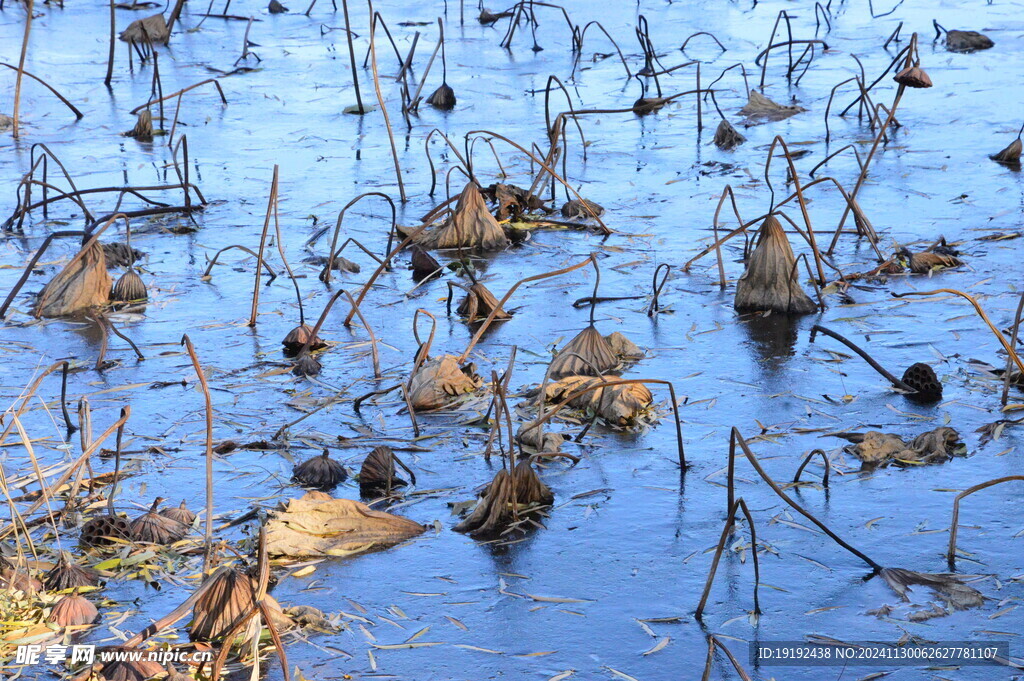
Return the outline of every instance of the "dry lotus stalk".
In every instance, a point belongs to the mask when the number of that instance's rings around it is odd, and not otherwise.
[[[55,623],[61,627],[67,627],[89,625],[96,621],[98,617],[98,611],[94,604],[76,592],[64,596],[55,604],[50,613],[48,620]]]
[[[415,475],[397,458],[389,447],[381,445],[375,448],[367,455],[361,467],[359,475],[359,482],[362,493],[366,496],[382,492],[389,493],[392,488],[407,485],[405,481],[397,477],[395,463],[399,464],[410,476],[411,481],[415,484]]]
[[[722,119],[717,127],[713,141],[715,145],[724,150],[730,150],[738,146],[746,141],[745,137],[737,131],[735,127],[726,119]]]
[[[491,251],[504,249],[509,243],[505,233],[488,210],[480,191],[474,182],[468,182],[462,192],[453,212],[439,228],[422,231],[415,239],[416,243],[428,249],[452,249],[461,248]]]
[[[170,33],[165,19],[162,13],[133,21],[119,36],[119,40],[143,44],[148,43],[161,43],[165,44],[169,41]]]
[[[95,678],[99,681],[146,681],[164,673],[164,669],[159,663],[147,660],[145,656],[145,651],[141,651],[143,655],[139,661],[131,661],[118,659],[118,653],[124,653],[128,654],[141,650],[136,648],[118,647],[105,649],[105,652],[109,652],[111,661],[106,663]]]
[[[173,507],[164,509],[160,511],[160,515],[182,524],[187,528],[192,526],[196,519],[196,514],[187,508],[185,500],[182,500],[179,507]]]
[[[769,215],[762,224],[758,236],[758,243],[748,261],[746,270],[737,282],[734,305],[737,311],[770,311],[782,313],[805,314],[816,311],[816,305],[801,288],[795,263],[795,257],[788,239],[778,219],[773,215]]]
[[[651,405],[653,401],[653,396],[648,388],[641,382],[597,388],[576,397],[568,402],[567,406],[582,410],[590,410],[610,424],[622,427],[634,424]],[[548,385],[545,391],[545,400],[551,402],[560,402],[574,393],[593,385],[597,382],[610,382],[620,380],[616,377],[568,376],[555,383]]]
[[[770,121],[779,121],[805,111],[803,107],[781,105],[768,98],[755,90],[750,90],[747,103],[739,112],[750,120],[763,122]]]
[[[345,556],[375,548],[389,547],[422,534],[426,527],[403,517],[373,510],[359,502],[347,499],[334,499],[323,493],[310,492],[301,498],[289,500],[285,508],[274,512],[267,525],[267,549],[270,555],[297,557]]]
[[[1021,166],[1021,161],[1022,150],[1024,150],[1024,144],[1022,144],[1022,139],[1018,137],[1000,152],[989,156],[992,160],[1010,166]]]
[[[481,386],[482,382],[475,372],[475,366],[471,363],[464,367],[460,367],[456,357],[447,354],[424,362],[411,377],[408,389],[408,397],[413,410],[422,411],[444,408],[453,402],[460,395],[473,392]]]
[[[561,349],[552,360],[550,367],[550,376],[555,379],[573,375],[594,375],[598,372],[606,372],[619,366],[620,360],[607,337],[603,336],[594,326],[590,325],[582,331]]]
[[[287,356],[296,356],[309,342],[309,351],[316,351],[327,347],[326,343],[317,335],[311,342],[310,338],[313,334],[313,328],[307,324],[301,324],[290,331],[282,341],[284,347],[284,351]]]
[[[503,467],[495,476],[481,494],[478,502],[472,513],[454,528],[457,532],[467,533],[474,537],[486,538],[501,534],[513,528],[520,517],[534,515],[554,502],[554,495],[544,482],[540,480],[528,460],[523,460],[515,468],[511,476]]]
[[[312,458],[294,467],[293,472],[293,480],[304,486],[327,490],[332,489],[345,480],[349,474],[341,463],[330,458],[329,450],[325,448],[321,455]]]
[[[144,140],[151,140],[154,134],[152,118],[152,113],[150,109],[145,109],[139,112],[136,123],[133,129],[125,134],[126,136],[133,137]]]
[[[483,321],[495,310],[494,320],[499,321],[511,319],[511,314],[500,308],[498,299],[482,284],[478,282],[471,285],[465,297],[457,309],[457,313],[470,324]]]
[[[988,49],[994,47],[994,42],[985,35],[976,31],[950,30],[946,34],[946,49],[952,52],[965,53]]]
[[[80,566],[74,562],[69,553],[62,551],[60,558],[54,567],[44,576],[44,584],[47,591],[59,591],[79,587],[94,587],[98,585],[100,580],[100,575],[93,569]]]
[[[58,317],[106,304],[109,300],[111,289],[111,278],[107,271],[104,251],[98,240],[94,236],[79,252],[44,288],[40,293],[33,311],[34,317]]]
[[[600,216],[604,214],[605,210],[602,206],[592,201],[584,199],[585,200],[572,199],[563,204],[560,210],[562,216],[571,219],[587,219],[594,215]]]
[[[960,266],[964,263],[957,257],[950,255],[945,255],[933,252],[912,252],[905,248],[901,248],[897,251],[896,255],[906,261],[909,268],[914,274],[927,274],[933,271]]]
[[[928,88],[932,87],[932,81],[926,72],[920,66],[908,66],[894,76],[894,81],[902,85],[913,88]]]
[[[844,450],[860,459],[863,463],[875,466],[893,462],[920,463],[941,463],[951,458],[959,446],[960,438],[956,430],[948,427],[940,427],[916,437],[912,442],[908,443],[897,435],[875,431],[843,434],[839,435],[855,444],[845,446]]]
[[[158,497],[154,501],[149,511],[131,522],[130,528],[133,539],[140,542],[162,545],[170,544],[181,539],[187,531],[187,526],[175,520],[160,514],[157,510],[163,499]]]

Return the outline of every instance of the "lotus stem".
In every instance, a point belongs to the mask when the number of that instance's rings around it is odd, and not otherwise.
[[[801,482],[800,477],[803,471],[813,457],[817,455],[822,459],[825,469],[822,479],[822,485],[827,489],[829,485],[829,478],[831,470],[831,464],[827,456],[823,450],[819,449],[814,449],[805,457],[796,472],[793,481],[794,484]]]
[[[258,252],[258,260],[254,282],[254,289],[253,293],[250,319],[248,323],[248,327],[255,327],[257,323],[257,311],[259,299],[260,279],[260,270],[259,263],[263,261],[265,248],[272,212],[277,201],[279,181],[279,166],[275,164],[273,174],[267,209]]]
[[[950,537],[946,557],[951,570],[955,567],[960,504],[962,499],[974,493],[995,485],[1013,481],[1024,481],[1024,475],[1012,475],[986,481],[973,486],[958,494],[954,499],[950,529]]]
[[[390,252],[396,228],[396,220],[397,212],[393,201],[386,193],[372,191],[358,195],[346,204],[339,213],[333,233],[330,252],[327,263],[319,278],[326,283],[330,283],[334,260],[337,256],[337,244],[341,227],[346,211],[361,200],[373,196],[381,197],[389,204],[391,211],[391,227],[386,251]],[[383,262],[357,242],[356,243],[366,252],[379,262]],[[313,242],[315,238],[307,242],[307,245]]]
[[[212,269],[216,265],[221,254],[232,249],[238,249],[247,253],[253,257],[257,258],[258,264],[264,268],[271,277],[267,282],[268,286],[277,276],[272,267],[255,252],[243,245],[234,244],[226,247],[219,250],[209,262],[206,269],[200,278],[205,279],[211,276]]]
[[[199,381],[204,396],[205,408],[205,425],[206,429],[205,448],[206,498],[205,541],[203,569],[203,574],[207,574],[212,556],[214,487],[213,474],[213,412],[212,401],[206,377],[189,336],[184,334],[180,343],[185,346]]]
[[[751,534],[751,552],[753,560],[754,576],[754,614],[758,616],[761,612],[759,605],[759,562],[757,554],[757,546],[756,531],[752,517],[743,498],[739,498],[732,505],[714,554],[711,566],[708,573],[701,599],[695,612],[695,617],[698,621],[702,620],[703,612],[710,594],[721,556],[724,550],[726,541],[734,528],[737,512],[742,510]]]
[[[1024,310],[1024,292],[1022,294],[1016,310],[1014,321],[1011,332],[1011,336],[1009,344],[1011,347],[1016,348],[1022,313]],[[1008,399],[1009,388],[1011,383],[1012,371],[1012,358],[1008,356],[1007,363],[1004,375],[1003,388],[1001,396],[1001,405],[1006,406]],[[1024,372],[1020,375],[1024,380]]]
[[[383,95],[380,86],[376,56],[373,19],[373,7],[372,0],[367,0],[369,8],[371,22],[370,31],[370,44],[371,64],[375,90],[379,106],[383,115],[390,143],[401,202],[405,203],[407,199],[395,141]],[[343,0],[343,7],[348,1]]]
[[[227,101],[222,88],[218,80],[214,78],[210,78],[186,87],[180,90],[162,97],[157,100],[151,100],[143,104],[136,107],[129,112],[135,114],[144,109],[150,108],[154,105],[170,99],[179,97],[185,93],[206,84],[213,84],[217,90],[223,105],[227,105]]]
[[[34,0],[26,0],[26,17],[22,45],[17,73],[13,106],[12,125],[12,134],[14,139],[19,138],[19,117],[20,109],[21,89],[28,46],[33,16]]]

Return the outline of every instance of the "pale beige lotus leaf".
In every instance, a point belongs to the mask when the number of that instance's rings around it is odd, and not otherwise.
[[[59,317],[108,303],[111,289],[111,277],[107,271],[104,251],[98,240],[93,239],[49,282],[39,294],[33,312],[34,317]]]
[[[451,249],[462,248],[483,251],[492,251],[504,249],[509,243],[507,237],[495,218],[489,211],[479,189],[473,182],[468,182],[462,192],[452,213],[440,227],[423,231],[415,239],[416,243],[426,248],[435,249]]]
[[[941,463],[951,458],[960,446],[960,436],[955,429],[947,427],[939,427],[919,435],[909,442],[895,434],[872,431],[861,433],[847,433],[840,436],[854,443],[844,449],[866,464],[879,465],[891,462],[902,463]]]
[[[795,257],[792,248],[779,220],[770,214],[763,222],[758,234],[758,243],[748,261],[746,270],[737,282],[733,306],[739,311],[766,311],[795,314],[813,313],[818,308],[800,287],[798,270],[794,267]]]
[[[536,514],[553,503],[554,495],[550,489],[538,476],[528,460],[523,460],[516,467],[511,475],[502,467],[481,494],[478,503],[471,514],[454,528],[457,532],[467,533],[474,537],[485,538],[505,533],[515,528],[520,519]]]
[[[494,317],[495,321],[509,320],[512,316],[500,306],[499,301],[489,289],[478,282],[471,285],[467,294],[457,309],[458,314],[469,323],[482,322],[490,315],[492,311],[497,310]]]
[[[166,44],[171,36],[165,19],[162,13],[133,21],[128,26],[119,36],[119,40],[143,44],[148,43],[159,43]]]
[[[591,324],[565,345],[552,360],[550,368],[550,376],[555,379],[576,375],[592,375],[609,371],[619,366],[620,360],[608,339]]]
[[[779,121],[805,111],[803,107],[781,105],[761,94],[755,90],[751,90],[748,96],[748,103],[738,112],[747,117],[749,121]]]
[[[612,425],[623,426],[634,425],[650,407],[653,401],[653,397],[649,389],[641,382],[596,388],[570,400],[567,406],[582,410],[590,410]],[[579,391],[598,383],[605,383],[621,380],[617,377],[569,376],[547,386],[546,395],[549,403],[559,403]]]
[[[332,498],[323,493],[311,492],[298,499],[288,500],[286,508],[274,512],[267,526],[267,549],[270,555],[296,557],[347,556],[374,548],[388,547],[419,535],[427,529],[418,523],[403,517],[373,510],[359,501]]]
[[[417,369],[410,382],[409,389],[409,400],[414,410],[425,411],[443,408],[453,403],[458,396],[473,392],[481,386],[482,382],[475,372],[473,363],[461,368],[456,357],[448,355],[427,360]]]

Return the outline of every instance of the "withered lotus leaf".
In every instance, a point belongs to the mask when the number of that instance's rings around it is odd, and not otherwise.
[[[719,124],[716,130],[713,141],[715,145],[724,150],[730,150],[738,146],[746,141],[745,137],[737,131],[735,127],[726,119],[722,119]]]
[[[302,352],[296,359],[291,373],[297,376],[316,376],[322,371],[322,365],[318,359],[309,352]]]
[[[145,253],[136,249],[130,247],[124,242],[102,243],[102,247],[105,257],[107,267],[127,267],[133,263],[145,257]]]
[[[322,493],[311,492],[298,499],[289,500],[286,507],[273,513],[267,527],[267,550],[272,555],[294,557],[347,556],[374,548],[388,547],[422,534],[426,527],[404,517],[373,510],[360,502],[347,499],[334,499]]]
[[[1024,146],[1020,137],[1018,137],[1000,152],[989,156],[992,160],[1010,166],[1021,166],[1021,157]]]
[[[550,368],[550,376],[555,379],[573,375],[594,375],[598,372],[605,372],[615,368],[620,364],[620,360],[608,339],[599,332],[594,326],[590,325],[582,331],[561,349],[552,360]]]
[[[517,217],[527,212],[548,212],[546,201],[529,192],[528,190],[512,184],[502,183],[494,183],[480,191],[486,200],[494,201],[497,205],[496,215],[498,220],[504,220]]]
[[[133,21],[119,36],[119,40],[143,44],[148,43],[168,43],[170,33],[162,13]]]
[[[131,522],[130,528],[133,539],[140,542],[164,545],[172,543],[182,538],[188,530],[187,526],[157,512],[158,507],[163,500],[158,497],[153,503],[150,510]]]
[[[500,307],[498,299],[483,284],[478,282],[471,285],[469,290],[457,309],[458,314],[471,324],[485,320],[493,311],[497,309],[494,320],[499,321],[510,319],[512,315]]]
[[[94,604],[76,592],[63,597],[55,604],[50,613],[48,620],[55,623],[61,627],[79,626],[92,624],[98,617],[98,611]]]
[[[268,7],[268,12],[271,14],[277,14],[289,12],[288,8],[281,3],[277,0],[270,0]]]
[[[453,89],[447,83],[443,83],[427,98],[427,103],[438,109],[447,111],[451,110],[455,107],[457,100]]]
[[[908,443],[898,435],[873,431],[840,435],[855,444],[845,446],[844,450],[855,456],[863,462],[872,466],[883,465],[891,462],[904,463],[941,463],[951,458],[960,445],[960,438],[957,431],[948,427],[940,427],[923,433]]]
[[[928,88],[932,87],[932,81],[926,72],[920,66],[911,66],[903,69],[893,77],[894,81],[905,86],[915,88]]]
[[[590,218],[594,215],[599,216],[604,215],[605,209],[595,202],[588,200],[572,199],[563,204],[560,211],[562,216],[571,219],[585,219]]]
[[[511,476],[504,468],[499,471],[481,494],[478,502],[472,513],[454,528],[457,532],[467,533],[474,538],[486,538],[501,534],[509,530],[522,517],[536,514],[553,503],[554,495],[548,487],[538,476],[528,460],[523,460],[515,468]]]
[[[138,272],[133,269],[129,269],[128,271],[121,275],[115,283],[110,294],[110,299],[114,301],[125,302],[143,301],[148,298],[148,294],[146,286]]]
[[[0,568],[0,589],[10,589],[23,592],[26,594],[33,594],[43,589],[43,585],[39,580],[32,577],[26,572],[7,563],[4,567]]]
[[[979,607],[984,604],[984,596],[974,588],[960,581],[956,575],[949,574],[923,573],[908,570],[901,568],[885,568],[880,571],[880,575],[886,582],[904,601],[909,600],[906,595],[911,586],[924,586],[929,588],[955,610],[963,610],[975,607]]]
[[[518,430],[516,434],[517,441],[523,446],[539,453],[554,453],[559,452],[562,444],[567,438],[563,435],[559,433],[543,432],[541,427],[530,428],[528,424],[523,424]]]
[[[609,344],[614,354],[621,360],[635,360],[643,358],[646,354],[637,345],[620,332],[616,331],[605,337]]]
[[[395,464],[397,460],[391,448],[383,445],[375,448],[365,458],[359,473],[359,482],[362,493],[366,496],[382,492],[386,492],[392,488],[407,485],[405,481],[397,477]],[[413,483],[415,483],[415,477],[411,476]]]
[[[110,661],[105,664],[95,678],[99,681],[146,681],[164,673],[164,668],[158,663],[147,659],[144,650],[140,660],[117,659],[121,656],[119,652],[129,654],[142,650],[137,648],[116,647],[104,649],[110,653]]]
[[[635,424],[653,402],[653,397],[648,388],[641,382],[596,388],[576,397],[568,403],[569,407],[582,410],[590,410],[610,424],[623,427]],[[620,380],[616,377],[569,376],[547,386],[546,397],[549,402],[560,402],[577,392],[599,383],[605,383]]]
[[[748,261],[746,270],[737,282],[734,305],[737,311],[768,311],[797,314],[806,314],[816,311],[816,305],[805,293],[799,283],[798,270],[794,267],[795,257],[792,248],[779,220],[771,214],[764,221],[759,231],[757,245]]]
[[[428,253],[418,246],[414,245],[411,251],[410,265],[413,272],[413,276],[415,280],[419,281],[438,272],[441,268],[440,263]]]
[[[738,112],[752,121],[779,121],[805,111],[802,107],[794,105],[781,105],[755,90],[750,90],[748,97],[748,103]]]
[[[946,46],[948,50],[952,52],[965,53],[988,49],[994,47],[994,42],[987,36],[976,31],[966,30],[949,30],[946,34]]]
[[[912,252],[905,248],[901,248],[896,252],[898,256],[906,261],[909,268],[914,274],[927,274],[933,271],[960,266],[964,264],[959,258],[951,255],[946,255],[928,251],[922,252]]]
[[[294,467],[293,472],[293,480],[304,486],[327,490],[335,487],[347,478],[347,471],[341,463],[330,458],[329,450],[325,448],[322,454],[314,457]]]
[[[448,354],[440,357],[427,360],[419,367],[411,379],[409,387],[409,400],[414,410],[421,411],[439,409],[449,405],[460,395],[474,392],[483,383],[476,374],[474,365],[470,364],[465,367],[460,367],[456,357]]]
[[[182,500],[179,507],[172,507],[161,510],[159,514],[180,523],[186,527],[191,527],[196,519],[196,514],[187,508],[185,500]]]
[[[93,239],[49,282],[39,294],[33,312],[34,317],[57,317],[71,314],[89,308],[103,305],[108,302],[111,290],[111,278],[107,271],[104,251],[98,240]]]
[[[224,637],[254,603],[256,595],[254,579],[247,573],[232,567],[222,567],[209,577],[210,583],[208,588],[196,601],[193,608],[193,619],[189,628],[189,638],[193,641],[216,641]]]
[[[326,344],[318,335],[310,342],[313,332],[313,328],[307,324],[301,324],[290,331],[282,341],[285,354],[289,356],[296,356],[309,341],[309,351],[314,351],[326,348]]]
[[[139,112],[136,123],[133,129],[125,134],[126,136],[133,137],[144,140],[151,140],[154,133],[152,118],[152,113],[150,109],[145,109]]]
[[[647,115],[661,110],[667,103],[664,98],[654,97],[651,98],[641,97],[632,104],[632,110],[634,114],[641,116]]]
[[[415,239],[418,244],[428,249],[450,249],[463,248],[484,251],[492,251],[504,249],[509,242],[500,226],[488,210],[480,191],[474,182],[467,182],[452,213],[439,228],[426,230]]]
[[[61,552],[60,558],[51,570],[44,577],[45,588],[49,591],[61,591],[77,587],[93,587],[99,585],[100,575],[93,569],[81,566],[74,562],[70,555],[66,552]]]

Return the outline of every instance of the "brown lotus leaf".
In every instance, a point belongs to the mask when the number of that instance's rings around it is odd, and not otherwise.
[[[96,681],[146,681],[164,673],[164,669],[159,663],[147,660],[144,653],[142,659],[135,661],[112,659],[103,666],[96,677]],[[104,649],[109,652],[112,658],[120,657],[119,652],[129,653],[142,650],[137,648],[117,647]]]
[[[497,206],[496,216],[499,221],[517,217],[524,213],[541,211],[548,212],[546,202],[535,195],[522,188],[512,184],[500,183],[495,183],[481,190],[481,194],[488,200],[495,202]]]
[[[630,360],[635,360],[643,358],[646,354],[639,347],[620,332],[616,331],[605,337],[611,347],[614,354],[621,359]]]
[[[62,551],[58,561],[51,570],[47,572],[44,578],[44,584],[47,591],[61,591],[77,587],[94,587],[98,585],[100,580],[100,574],[91,568],[81,566],[74,562],[69,553]]]
[[[270,554],[294,557],[345,556],[375,548],[388,547],[417,536],[425,531],[426,527],[404,517],[373,510],[360,502],[347,499],[333,499],[317,493],[308,493],[301,498],[289,500],[285,508],[274,512],[267,526],[267,549]]]
[[[49,282],[39,294],[33,312],[34,317],[57,317],[67,315],[89,308],[103,305],[108,302],[111,289],[111,278],[107,272],[104,251],[98,240],[93,239]]]
[[[917,274],[927,274],[935,270],[956,267],[963,265],[963,262],[957,257],[950,255],[946,255],[928,251],[922,252],[911,252],[905,248],[901,248],[896,254],[906,261],[911,272]]]
[[[1021,166],[1021,157],[1024,146],[1020,137],[1019,137],[999,152],[990,156],[991,159],[1000,163],[1011,166]]]
[[[125,134],[127,136],[145,140],[151,140],[154,134],[152,118],[152,113],[150,109],[145,109],[139,112],[136,123],[133,129]]]
[[[330,622],[321,610],[307,605],[297,605],[285,608],[285,614],[300,627],[318,630],[327,633],[333,633],[339,629]]]
[[[292,373],[297,376],[316,376],[322,371],[322,365],[318,359],[309,352],[302,352],[296,359],[293,366]]]
[[[664,98],[655,97],[651,98],[640,97],[632,106],[632,110],[634,114],[642,116],[659,111],[668,103]]]
[[[653,402],[653,397],[649,389],[641,382],[596,388],[569,401],[567,406],[582,410],[591,410],[611,425],[626,426],[634,424]],[[604,383],[621,380],[615,377],[569,376],[547,386],[546,393],[548,402],[560,402],[575,393],[599,382]]]
[[[494,320],[499,321],[510,319],[512,315],[500,307],[498,299],[482,284],[478,282],[471,285],[467,294],[457,309],[458,314],[471,324],[484,321],[493,311],[497,309]]]
[[[950,30],[946,32],[946,49],[952,52],[965,53],[988,49],[993,47],[994,43],[990,38],[983,34],[976,31]]]
[[[523,424],[518,430],[516,434],[516,438],[519,443],[525,447],[539,453],[555,453],[560,451],[561,445],[568,439],[563,435],[559,433],[544,432],[541,427],[529,427],[530,424]]]
[[[144,301],[148,298],[148,294],[146,286],[138,272],[133,269],[130,269],[120,276],[113,286],[110,296],[111,301],[127,302]]]
[[[554,495],[548,487],[538,476],[528,460],[523,460],[515,468],[511,476],[503,467],[495,476],[481,494],[478,502],[472,513],[455,527],[455,531],[469,534],[475,538],[486,538],[505,533],[514,528],[522,517],[534,516],[554,502]]]
[[[452,110],[455,106],[457,101],[454,91],[447,83],[442,83],[427,99],[427,103],[436,108],[441,110],[448,111]]]
[[[336,254],[331,264],[332,270],[350,273],[360,273],[361,269],[360,264]],[[321,268],[326,266],[328,262],[328,257],[320,255],[311,255],[302,259],[303,262],[308,263]]]
[[[439,228],[422,231],[415,240],[419,245],[429,249],[451,249],[462,248],[489,251],[505,249],[509,242],[503,230],[488,210],[480,191],[473,182],[467,182],[452,213]]]
[[[98,617],[98,611],[94,604],[76,592],[63,597],[55,604],[50,613],[48,620],[55,623],[61,627],[79,626],[92,624]]]
[[[86,522],[81,528],[80,541],[85,545],[97,547],[106,546],[117,543],[117,540],[128,541],[131,537],[131,530],[129,522],[125,518],[115,515],[103,514],[95,517]]]
[[[160,514],[183,525],[187,528],[192,526],[196,519],[196,514],[187,508],[185,500],[182,500],[179,507],[172,507],[161,510]]]
[[[717,128],[713,140],[715,145],[724,150],[730,150],[738,146],[746,141],[745,137],[737,131],[735,127],[726,119],[722,119]]]
[[[410,402],[414,410],[419,411],[439,409],[449,405],[460,395],[473,392],[483,384],[475,372],[475,367],[472,363],[464,367],[460,367],[457,358],[451,355],[445,355],[440,357],[426,360],[411,378],[408,389]]]
[[[964,583],[955,575],[938,573],[922,573],[900,568],[885,568],[880,571],[880,575],[893,590],[905,601],[909,600],[907,594],[911,586],[926,586],[955,610],[963,610],[975,607],[979,607],[984,604],[984,596],[974,588]]]
[[[222,567],[209,577],[210,585],[195,603],[193,609],[193,619],[189,628],[189,638],[193,641],[216,641],[226,636],[231,629],[250,609],[254,604],[256,595],[256,585],[252,577],[247,573],[232,567]]]
[[[562,205],[560,212],[563,217],[573,219],[587,219],[592,217],[592,215],[600,216],[604,214],[605,209],[595,202],[588,200],[571,199]]]
[[[389,447],[381,445],[375,448],[366,456],[360,470],[359,477],[361,493],[365,496],[381,493],[388,494],[392,488],[406,485],[407,483],[396,475],[396,462],[405,467],[397,458]],[[406,468],[413,483],[415,483],[415,476]]]
[[[550,377],[557,379],[572,375],[594,375],[608,371],[619,366],[620,360],[607,337],[603,336],[594,326],[590,325],[582,331],[561,349],[552,360],[550,367]]]
[[[284,347],[284,351],[287,356],[295,356],[305,347],[307,342],[309,342],[309,351],[314,351],[322,349],[328,345],[317,335],[310,343],[310,339],[313,335],[313,328],[307,324],[301,324],[290,331],[282,341]]]
[[[277,0],[270,0],[268,7],[268,12],[271,14],[279,14],[289,12],[288,8],[281,3]]]
[[[750,90],[748,97],[748,103],[738,112],[747,117],[748,121],[757,121],[762,122],[782,120],[805,111],[802,107],[794,105],[781,105],[755,90]]]
[[[166,516],[160,514],[157,510],[163,499],[158,497],[153,503],[150,510],[131,522],[130,529],[132,537],[135,541],[163,545],[171,544],[181,539],[187,532],[187,526]]]
[[[13,126],[13,119],[9,116],[5,114],[0,113],[0,131],[7,130]]]
[[[779,220],[773,215],[769,215],[764,221],[758,233],[758,242],[748,261],[746,270],[737,282],[733,306],[739,311],[768,311],[795,314],[806,314],[814,312],[817,307],[801,288],[792,248]]]
[[[905,68],[895,75],[893,80],[898,83],[905,86],[915,88],[928,88],[932,87],[932,81],[926,72],[920,66],[911,66]]]
[[[130,247],[124,242],[114,242],[110,243],[103,243],[102,246],[108,268],[115,267],[127,267],[136,261],[145,257],[145,253],[136,249]]]
[[[0,568],[0,589],[10,589],[16,591],[20,591],[26,594],[32,594],[43,590],[43,585],[39,580],[32,577],[27,573],[7,563],[4,567]]]
[[[413,276],[416,281],[419,281],[438,272],[442,267],[435,258],[418,246],[414,245],[411,251],[411,256],[410,265],[413,272]]]
[[[166,44],[171,36],[165,19],[162,13],[133,21],[119,36],[120,40],[127,42],[143,43],[159,43]]]
[[[327,490],[335,487],[347,478],[348,473],[341,463],[330,458],[329,450],[325,448],[322,454],[312,458],[294,467],[293,472],[293,480],[302,485]]]
[[[856,457],[866,464],[876,466],[894,462],[921,463],[941,463],[952,457],[960,442],[960,437],[956,430],[948,427],[940,427],[922,434],[909,443],[898,435],[876,431],[868,431],[864,433],[847,433],[838,435],[856,444],[846,446],[844,450]]]

